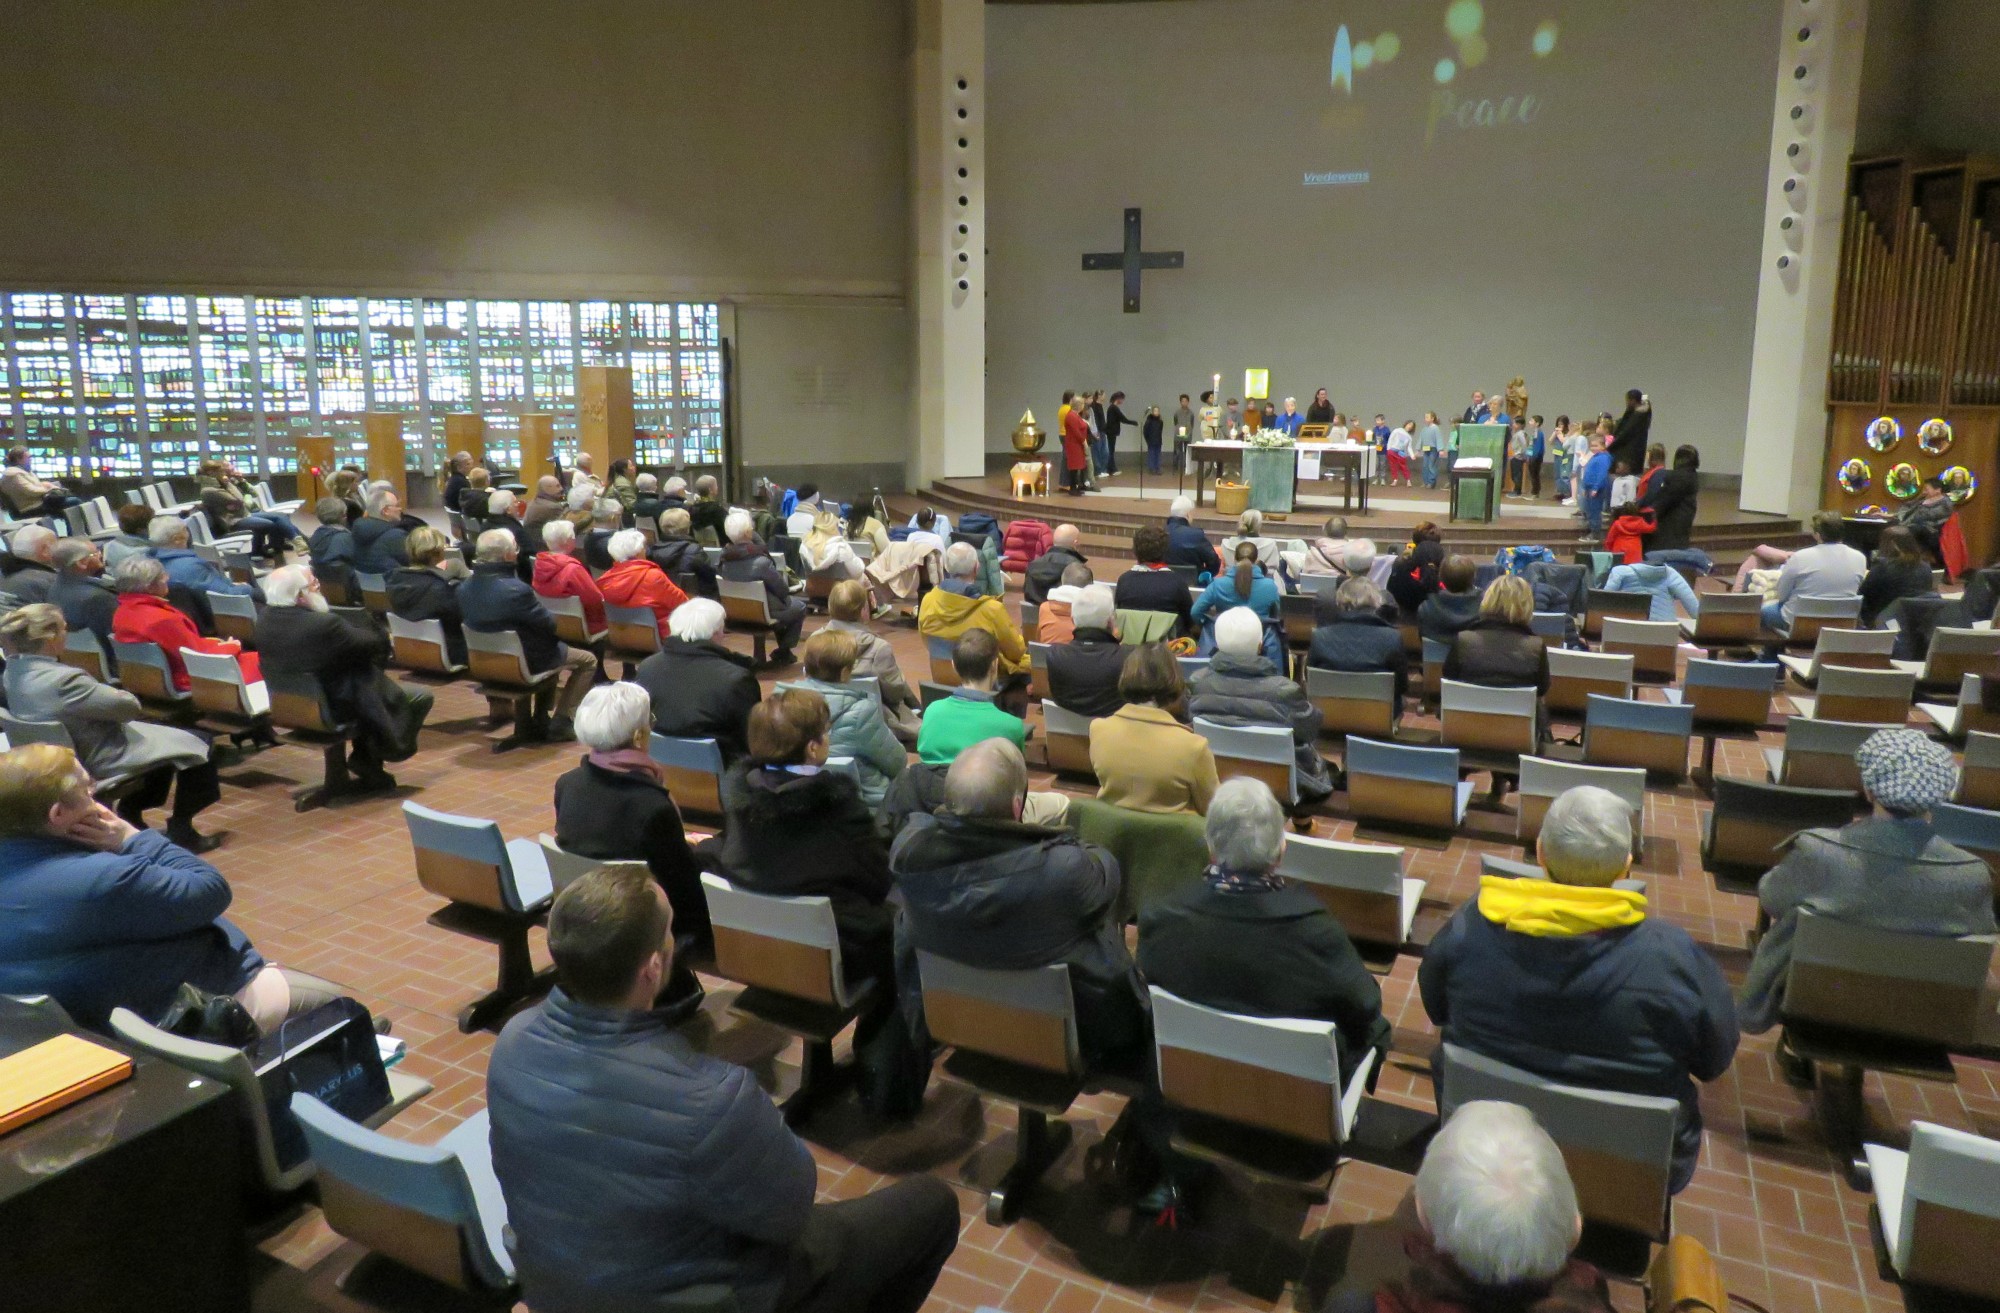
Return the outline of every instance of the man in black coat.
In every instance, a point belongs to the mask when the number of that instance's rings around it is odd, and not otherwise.
[[[383,763],[404,760],[415,753],[419,731],[434,702],[431,692],[397,685],[382,671],[390,650],[387,636],[371,629],[367,631],[331,614],[310,568],[297,564],[272,571],[265,579],[266,606],[256,623],[252,639],[267,679],[295,674],[315,677],[337,719],[357,726],[347,763],[363,790],[395,789],[395,779],[383,769]]]
[[[1626,409],[1614,424],[1612,439],[1607,447],[1615,464],[1622,463],[1635,474],[1643,469],[1653,413],[1649,398],[1639,389],[1628,390]]]
[[[1697,513],[1699,490],[1699,452],[1694,446],[1684,444],[1676,450],[1671,467],[1659,477],[1638,504],[1639,511],[1652,511],[1657,527],[1644,539],[1644,548],[1649,557],[1654,551],[1685,550],[1690,547],[1691,533]]]
[[[749,658],[725,648],[713,640],[725,624],[721,603],[705,598],[691,598],[675,609],[670,619],[671,636],[661,642],[661,651],[640,662],[634,677],[652,699],[655,731],[671,737],[715,738],[726,765],[732,765],[747,754],[747,724],[750,711],[761,699],[761,690]]]
[[[1023,600],[1036,607],[1047,599],[1049,591],[1061,584],[1064,571],[1072,564],[1088,565],[1087,559],[1079,549],[1080,532],[1074,524],[1061,524],[1054,529],[1052,548],[1028,564],[1023,583]]]
[[[1164,525],[1167,542],[1159,558],[1161,564],[1191,566],[1212,575],[1220,572],[1222,564],[1218,553],[1203,531],[1191,523],[1194,505],[1191,499],[1180,495],[1170,504],[1169,513]]]
[[[458,587],[458,603],[464,627],[483,633],[512,632],[518,636],[529,671],[536,674],[559,668],[567,673],[539,685],[535,697],[535,725],[552,713],[546,736],[557,741],[573,738],[572,720],[578,705],[594,680],[597,668],[595,656],[586,648],[570,649],[557,638],[554,618],[518,574],[517,538],[506,528],[493,528],[479,534],[476,545],[477,557],[470,577]]]
[[[658,517],[660,540],[648,553],[650,559],[678,583],[684,578],[691,579],[694,587],[685,592],[719,600],[718,574],[702,546],[693,539],[691,519],[688,510],[678,507],[663,507]]]
[[[467,656],[456,584],[438,569],[448,548],[442,535],[433,529],[410,534],[411,563],[393,572],[386,581],[391,613],[407,621],[439,620],[444,635],[447,658],[451,664],[464,666]]]
[[[58,539],[52,530],[41,524],[31,524],[14,530],[4,571],[4,579],[0,579],[0,592],[11,596],[23,605],[48,601],[56,579],[52,558]]]
[[[1409,662],[1400,627],[1383,613],[1387,608],[1382,592],[1370,580],[1357,578],[1344,581],[1338,589],[1320,592],[1315,603],[1316,625],[1308,647],[1307,664],[1309,668],[1356,673],[1383,672],[1395,675],[1395,693],[1399,708],[1407,690]]]
[[[112,630],[113,618],[117,608],[117,593],[103,577],[104,561],[97,545],[85,539],[69,538],[56,544],[52,558],[58,572],[46,600],[61,609],[66,626],[72,631],[87,631],[95,636],[112,669],[116,670]]]
[[[1174,636],[1191,635],[1195,629],[1191,619],[1192,598],[1185,577],[1166,567],[1167,532],[1157,526],[1145,525],[1134,531],[1133,544],[1136,567],[1120,575],[1115,586],[1114,600],[1117,610],[1142,610],[1172,613],[1178,618]]]
[[[718,569],[721,577],[737,583],[756,582],[763,586],[777,646],[770,659],[773,666],[789,665],[796,660],[793,650],[798,641],[807,610],[805,602],[792,596],[784,578],[770,558],[769,552],[756,540],[753,521],[747,513],[731,513],[726,522],[729,542],[724,548]]]
[[[903,897],[907,965],[919,949],[977,968],[1025,971],[1063,961],[1069,965],[1080,1051],[1090,1070],[1136,1074],[1147,1066],[1151,1035],[1142,984],[1129,956],[1116,907],[1122,882],[1117,862],[1106,850],[1082,843],[1072,831],[1033,826],[1019,820],[1027,790],[1026,764],[1018,748],[1006,740],[990,738],[960,752],[947,775],[945,805],[937,815],[912,815],[891,847],[890,870]],[[914,970],[898,976],[914,983]],[[914,1003],[906,990],[905,1010]]]
[[[1071,642],[1052,645],[1049,649],[1048,673],[1051,701],[1074,714],[1092,718],[1111,716],[1126,703],[1119,691],[1119,679],[1128,651],[1117,639],[1115,599],[1111,589],[1101,584],[1084,588],[1070,609],[1076,630]]]
[[[352,531],[357,557],[354,568],[359,572],[386,576],[407,562],[401,503],[393,488],[377,487],[370,490],[365,499],[367,513],[353,524]]]
[[[1285,817],[1277,799],[1261,781],[1239,777],[1222,783],[1211,801],[1206,821],[1210,862],[1205,877],[1142,909],[1139,921],[1139,966],[1148,981],[1186,1000],[1231,1013],[1328,1021],[1337,1024],[1337,1053],[1344,1078],[1369,1050],[1386,1060],[1392,1028],[1382,1012],[1380,990],[1341,926],[1316,896],[1276,875],[1285,845]]]

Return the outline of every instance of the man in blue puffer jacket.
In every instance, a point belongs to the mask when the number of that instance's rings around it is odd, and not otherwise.
[[[524,1296],[539,1313],[596,1313],[607,1308],[644,1307],[672,1292],[704,1283],[729,1285],[744,1313],[841,1310],[917,1313],[956,1243],[959,1215],[953,1190],[934,1177],[915,1176],[859,1199],[815,1207],[815,1161],[747,1070],[696,1051],[668,1026],[679,1018],[653,1006],[671,967],[671,911],[643,864],[600,867],[565,889],[551,909],[548,939],[560,984],[543,1004],[511,1020],[493,1049],[487,1082],[493,1164],[505,1199]]]

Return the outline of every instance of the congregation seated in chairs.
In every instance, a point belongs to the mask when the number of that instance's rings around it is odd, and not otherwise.
[[[589,649],[568,647],[557,638],[555,619],[540,605],[533,590],[517,576],[519,545],[515,534],[505,529],[490,529],[480,534],[472,574],[458,589],[459,604],[465,630],[509,636],[517,640],[525,668],[531,676],[555,674],[533,688],[534,718],[530,733],[561,741],[573,737],[571,724],[576,708],[596,677],[597,663]]]

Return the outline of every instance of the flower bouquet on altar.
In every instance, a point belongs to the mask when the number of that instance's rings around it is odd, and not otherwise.
[[[1260,429],[1254,432],[1245,432],[1244,437],[1245,447],[1259,449],[1286,449],[1295,446],[1294,438],[1281,429]]]

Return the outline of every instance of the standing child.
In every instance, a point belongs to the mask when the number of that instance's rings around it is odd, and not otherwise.
[[[1529,450],[1529,437],[1523,417],[1512,417],[1509,422],[1509,434],[1507,448],[1507,480],[1513,495],[1518,496],[1522,494],[1523,481]]]
[[[1154,474],[1160,474],[1164,424],[1159,406],[1150,406],[1147,411],[1142,426],[1142,436],[1145,449],[1147,472]]]
[[[1392,429],[1387,423],[1384,415],[1378,413],[1374,418],[1371,435],[1375,444],[1379,450],[1386,452],[1389,448]]]
[[[1612,459],[1606,448],[1604,434],[1592,434],[1588,440],[1590,454],[1577,477],[1585,527],[1584,541],[1594,541],[1602,534],[1605,508],[1609,502],[1612,482]]]
[[[1391,431],[1387,438],[1387,456],[1390,485],[1400,478],[1404,486],[1413,486],[1410,458],[1413,442],[1414,423],[1412,422]]]
[[[1527,471],[1531,498],[1540,499],[1542,487],[1542,470],[1546,449],[1546,433],[1543,426],[1543,416],[1537,415],[1532,417],[1527,460]]]
[[[1652,511],[1640,512],[1632,504],[1619,502],[1611,513],[1613,517],[1604,537],[1604,550],[1617,556],[1620,563],[1629,565],[1643,563],[1645,551],[1645,536],[1653,531],[1657,524]]]
[[[1638,478],[1624,462],[1620,461],[1614,465],[1609,504],[1614,507],[1636,502],[1638,498]]]
[[[1569,444],[1569,418],[1565,415],[1559,415],[1550,438],[1554,463],[1553,479],[1557,502],[1560,505],[1570,503],[1572,491],[1571,484],[1574,466]]]
[[[1425,487],[1433,489],[1437,488],[1445,442],[1437,413],[1428,410],[1424,416],[1424,422],[1417,435],[1417,446],[1421,459],[1423,483]]]

